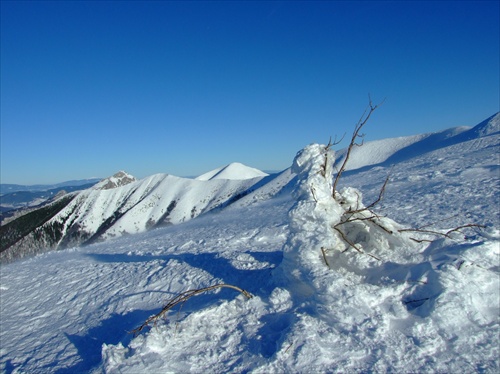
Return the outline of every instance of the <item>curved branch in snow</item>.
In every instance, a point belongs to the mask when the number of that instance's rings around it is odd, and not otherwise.
[[[157,324],[158,319],[163,317],[167,312],[175,306],[179,304],[183,305],[189,298],[193,297],[205,292],[220,288],[230,288],[240,292],[248,299],[252,298],[252,295],[248,292],[236,286],[228,284],[219,284],[199,289],[190,290],[183,292],[169,300],[167,304],[164,306],[160,312],[148,318],[142,325],[135,329],[130,332],[136,335],[151,323]]]

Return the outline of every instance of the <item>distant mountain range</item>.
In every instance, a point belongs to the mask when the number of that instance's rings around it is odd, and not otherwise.
[[[91,187],[103,178],[93,178],[89,179],[68,181],[56,184],[44,185],[29,185],[7,184],[0,184],[0,224],[4,225],[17,217],[39,208],[55,200],[68,193],[83,190]]]
[[[20,190],[0,195],[0,221],[3,224],[4,219],[11,217],[17,214],[16,211],[26,209],[33,209],[42,205],[53,199],[57,198],[64,194],[89,188],[99,181],[97,180],[87,184],[69,185],[62,187],[52,188],[45,190]],[[14,185],[21,189],[22,186],[18,185]],[[25,186],[29,188],[31,186]]]
[[[232,205],[247,205],[273,197],[291,185],[295,175],[288,169],[271,175],[239,163],[233,163],[224,167],[218,168],[193,179],[178,177],[166,174],[158,174],[139,180],[123,171],[102,180],[83,190],[59,194],[35,209],[18,213],[16,218],[0,227],[0,262],[6,262],[49,250],[82,245],[130,234],[134,234],[161,226],[181,223],[206,213],[220,210]],[[369,142],[353,150],[347,170],[389,165],[447,146],[498,133],[500,125],[500,115],[496,114],[473,128],[461,127],[434,133]],[[337,163],[345,156],[345,150],[337,153]],[[85,188],[85,184],[73,187]]]
[[[85,190],[68,193],[20,216],[0,227],[0,260],[4,262],[53,249],[77,246],[124,235],[137,233],[160,226],[184,222],[207,212],[221,209],[251,194],[251,200],[268,198],[279,192],[293,178],[289,170],[272,176],[239,163],[233,163],[202,175],[196,179],[182,178],[166,174],[158,174],[139,180],[123,171],[102,180]]]
[[[19,191],[40,192],[51,190],[57,190],[64,189],[68,187],[76,187],[88,185],[92,185],[100,181],[103,178],[89,178],[91,179],[73,180],[67,181],[55,184],[44,184],[30,185],[8,184],[0,184],[0,195],[4,195],[17,192]]]

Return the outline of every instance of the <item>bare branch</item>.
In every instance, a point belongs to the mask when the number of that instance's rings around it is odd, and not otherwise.
[[[367,211],[368,211],[379,203],[382,199],[385,192],[385,189],[388,183],[390,176],[391,175],[388,175],[381,188],[379,192],[378,198],[373,202],[367,206],[365,207],[354,210],[349,210],[348,212],[353,214],[362,212]],[[370,211],[370,213],[374,214],[374,213]],[[359,195],[358,197],[358,202],[359,200]]]
[[[344,138],[346,134],[345,132],[339,141],[338,139],[337,141],[337,135],[332,143],[331,135],[330,137],[328,145],[325,148],[325,150],[328,150],[333,146],[340,144]]]
[[[369,253],[363,251],[354,243],[348,239],[345,235],[338,227],[334,226],[333,228],[340,234],[342,238],[349,246],[354,248],[354,249],[360,253],[365,254],[379,261],[381,261],[381,259],[376,256]]]
[[[370,95],[369,97],[369,105],[365,110],[363,114],[356,125],[349,145],[347,151],[345,158],[338,172],[334,181],[333,188],[333,194],[335,198],[336,187],[341,176],[343,172],[344,172],[352,150],[356,146],[360,146],[356,142],[356,138],[362,138],[365,136],[362,134],[360,134],[360,131],[367,122],[372,114],[383,102],[383,101],[379,104],[373,105]]]
[[[475,227],[480,228],[484,228],[487,226],[476,224],[468,224],[460,226],[459,226],[448,231],[444,233],[442,232],[420,228],[413,228],[399,229],[398,232],[417,232],[429,235],[440,236],[448,238],[451,238],[450,234],[454,232],[459,231],[464,228],[468,228]],[[425,239],[420,240],[412,238],[412,240],[413,240],[417,242],[430,241]],[[429,225],[427,225],[423,227],[427,227]]]
[[[408,238],[418,243],[426,242],[431,243],[433,242],[433,240],[425,239],[417,239],[412,237]]]
[[[321,249],[323,257],[324,260],[326,265],[331,269],[331,267],[327,259],[326,254],[326,249],[323,247],[321,247]]]
[[[246,291],[236,286],[231,285],[227,284],[219,284],[203,288],[185,291],[169,300],[159,313],[148,318],[142,325],[135,329],[130,332],[136,335],[152,322],[155,324],[157,323],[158,319],[162,318],[167,312],[175,306],[179,304],[183,305],[188,299],[201,293],[224,287],[233,289],[238,291],[244,295],[248,299],[252,298],[252,295]]]
[[[314,186],[311,185],[310,188],[313,198],[314,199],[317,204],[318,202],[318,200],[315,193],[315,189]]]
[[[447,235],[451,234],[452,232],[459,231],[464,228],[469,228],[473,227],[482,228],[486,228],[486,226],[478,224],[468,224],[460,226],[459,226],[453,229],[449,230],[446,234]]]

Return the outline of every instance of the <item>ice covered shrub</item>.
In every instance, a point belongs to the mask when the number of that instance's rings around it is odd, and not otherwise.
[[[333,191],[333,168],[334,152],[330,145],[310,144],[297,153],[292,165],[292,170],[296,175],[296,184],[292,193],[296,201],[289,214],[290,235],[284,247],[284,260],[276,272],[277,277],[292,288],[297,296],[307,297],[328,285],[329,279],[336,276],[331,268],[350,267],[367,267],[379,262],[384,253],[389,253],[397,247],[414,247],[414,243],[404,234],[399,232],[400,226],[388,218],[380,216],[371,210],[372,204],[367,206],[363,205],[361,192],[353,188],[345,188],[340,191]],[[346,255],[347,251],[354,252],[358,256]]]

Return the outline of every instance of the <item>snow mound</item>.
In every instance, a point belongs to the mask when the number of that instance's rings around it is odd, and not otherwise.
[[[223,167],[218,168],[203,174],[197,177],[196,180],[206,181],[211,180],[218,179],[241,180],[263,177],[269,175],[257,169],[249,167],[245,165],[240,163],[235,162],[230,164]]]

